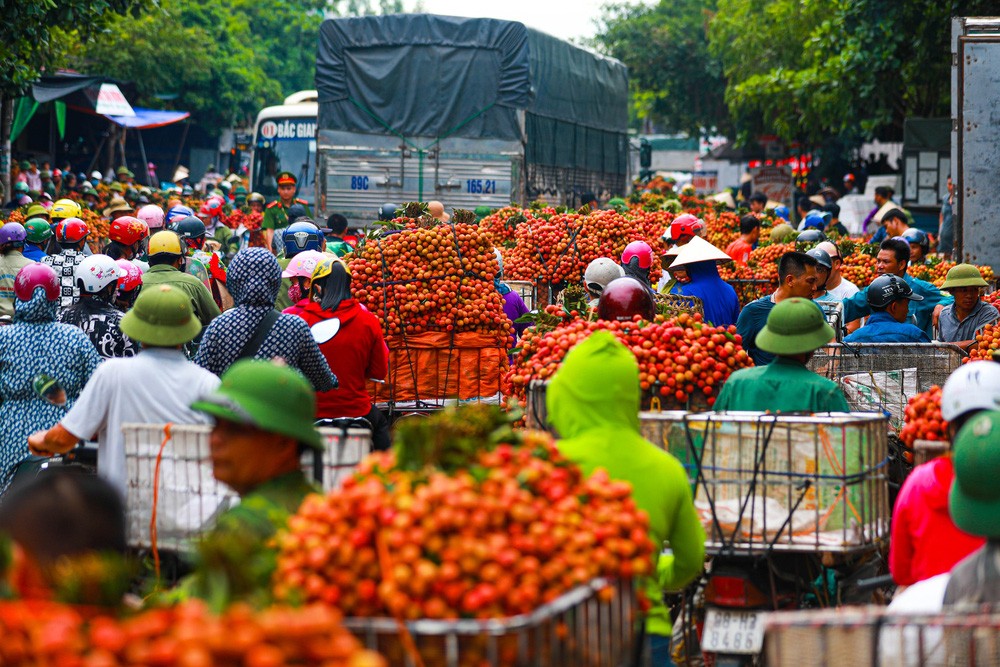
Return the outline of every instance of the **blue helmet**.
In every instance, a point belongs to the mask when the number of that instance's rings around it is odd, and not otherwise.
[[[164,223],[168,228],[172,228],[176,223],[188,217],[193,217],[194,213],[192,209],[186,206],[179,205],[171,208],[165,213]]]
[[[925,253],[929,250],[930,244],[930,239],[927,233],[922,230],[911,227],[904,231],[901,237],[911,244],[915,244],[921,246]]]
[[[308,250],[320,251],[325,249],[325,243],[321,249],[321,243],[324,238],[317,225],[310,221],[300,219],[286,227],[282,234],[282,241],[284,245],[285,257],[292,257],[301,252]]]
[[[787,222],[789,219],[790,213],[788,207],[784,205],[779,205],[773,209],[775,215]]]
[[[803,221],[803,230],[812,229],[823,230],[829,222],[831,216],[830,212],[816,210],[812,210],[808,212]]]

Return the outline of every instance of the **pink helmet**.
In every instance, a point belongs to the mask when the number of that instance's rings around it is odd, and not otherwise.
[[[295,255],[290,261],[287,267],[282,273],[282,278],[300,277],[311,278],[314,269],[319,262],[327,257],[323,253],[315,250],[306,250]]]
[[[60,298],[61,288],[59,278],[56,273],[50,266],[40,263],[32,263],[21,268],[14,280],[14,291],[17,299],[25,302],[31,300],[37,288],[44,288],[45,296],[48,301],[54,301]]]
[[[124,292],[129,292],[136,289],[142,285],[142,271],[137,265],[128,260],[118,258],[117,263],[121,272],[118,281],[118,290]]]
[[[702,220],[691,214],[685,213],[675,218],[670,225],[670,238],[675,241],[684,236],[692,236],[699,235],[701,231],[706,227]]]
[[[136,213],[136,217],[146,223],[150,229],[158,229],[164,227],[164,211],[158,206],[154,204],[147,204],[139,209]]]
[[[626,246],[621,257],[621,261],[623,265],[629,264],[631,259],[637,258],[640,269],[648,269],[652,267],[654,255],[652,249],[645,241],[633,241]]]

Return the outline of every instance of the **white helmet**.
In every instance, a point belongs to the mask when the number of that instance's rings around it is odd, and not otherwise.
[[[494,254],[498,264],[498,275],[502,276],[504,268],[503,262],[503,258],[502,254],[500,250],[494,247]]]
[[[158,206],[154,204],[148,204],[143,206],[136,212],[135,217],[147,223],[150,230],[161,228],[164,226],[164,211]]]
[[[118,279],[124,273],[115,260],[104,254],[94,254],[83,259],[77,267],[75,273],[76,282],[82,292],[97,293],[112,283],[117,283]]]
[[[961,366],[950,375],[942,390],[941,407],[942,417],[947,421],[951,422],[968,412],[975,410],[1000,410],[1000,363],[989,361],[975,361]]]
[[[585,284],[588,290],[594,293],[598,294],[602,293],[605,287],[613,280],[624,276],[623,268],[609,258],[601,257],[592,261],[585,270],[584,279]]]

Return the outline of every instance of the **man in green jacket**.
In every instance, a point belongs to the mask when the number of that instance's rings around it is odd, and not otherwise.
[[[835,336],[834,330],[826,321],[820,308],[812,300],[796,297],[783,300],[774,306],[767,318],[766,326],[756,336],[756,344],[761,350],[776,355],[774,361],[766,365],[740,370],[732,374],[724,384],[714,405],[715,411],[800,412],[847,412],[849,408],[844,394],[835,383],[809,370],[806,365],[816,350],[831,341]]]
[[[206,600],[219,610],[234,600],[267,603],[270,579],[276,566],[277,550],[269,541],[288,521],[308,495],[320,491],[303,474],[300,461],[302,452],[311,449],[318,455],[324,448],[322,437],[314,426],[315,394],[309,382],[295,369],[269,361],[246,359],[233,364],[222,376],[219,389],[192,404],[192,409],[211,415],[216,421],[208,442],[214,477],[240,494],[240,504],[220,515],[215,527],[198,542],[195,572],[180,585],[183,592]]]
[[[702,571],[705,551],[705,534],[693,504],[688,476],[679,460],[641,437],[639,427],[639,380],[636,360],[629,350],[610,333],[599,331],[574,347],[550,383],[547,392],[547,408],[551,423],[562,437],[558,444],[560,451],[589,475],[599,468],[605,469],[611,478],[631,482],[635,503],[649,515],[651,537],[656,545],[670,546],[671,555],[658,555],[656,579],[648,578],[644,584],[652,606],[646,623],[655,665],[668,664],[671,622],[668,610],[663,602],[663,590],[679,590]]]
[[[148,250],[150,269],[143,276],[143,290],[152,285],[169,284],[183,291],[189,295],[196,316],[205,327],[221,312],[205,284],[193,275],[180,270],[185,259],[180,238],[174,231],[163,230],[150,237]]]

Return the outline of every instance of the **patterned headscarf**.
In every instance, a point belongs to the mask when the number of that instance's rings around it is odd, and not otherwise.
[[[46,322],[52,322],[56,320],[59,302],[47,300],[44,289],[36,288],[28,302],[15,298],[15,312],[13,322],[35,323]]]
[[[226,286],[233,297],[235,306],[242,307],[273,309],[279,292],[281,281],[281,268],[275,256],[263,248],[246,248],[235,255],[228,269],[226,281]]]

